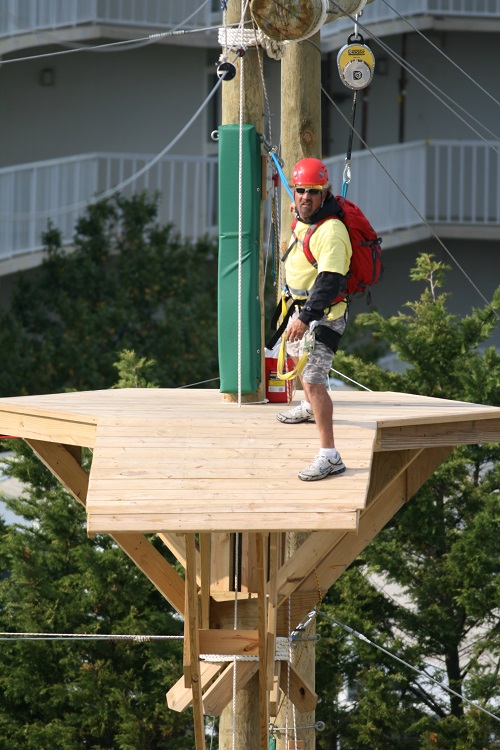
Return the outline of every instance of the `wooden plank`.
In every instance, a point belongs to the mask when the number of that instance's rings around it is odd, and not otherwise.
[[[258,656],[259,650],[259,636],[257,630],[245,630],[199,629],[199,641],[200,653],[204,654],[219,655],[235,655]]]
[[[213,594],[218,591],[229,591],[231,581],[233,576],[232,563],[232,541],[230,533],[222,533],[218,532],[211,535],[212,542],[211,555],[211,582],[210,587]],[[234,592],[231,593],[234,601]]]
[[[0,415],[0,432],[32,440],[40,440],[64,444],[70,444],[89,447],[94,447],[96,428],[94,423],[90,423],[78,421],[11,413],[3,411]]]
[[[234,663],[232,661],[210,687],[205,692],[203,696],[204,713],[211,716],[219,716],[222,711],[233,697],[233,683]],[[236,692],[246,685],[248,681],[258,670],[258,661],[254,661],[237,662],[236,673]]]
[[[211,513],[209,509],[205,514],[201,512],[189,514],[170,513],[144,514],[88,514],[88,530],[90,534],[109,533],[115,535],[132,533],[139,530],[143,533],[156,533],[168,530],[189,532],[206,531],[228,531],[236,529],[251,531],[294,531],[325,529],[341,529],[353,531],[357,529],[358,512],[319,511],[314,513],[310,511],[291,517],[287,510],[277,513],[233,513],[228,508],[225,513]]]
[[[186,604],[185,637],[188,630],[188,636],[189,651],[187,669],[188,669],[192,694],[194,729],[196,750],[205,750],[206,745],[205,740],[204,715],[203,709],[201,679],[199,656],[198,588],[196,581],[196,547],[194,534],[186,534]]]
[[[175,684],[172,688],[169,689],[166,695],[167,704],[170,709],[178,712],[182,712],[192,704],[192,692],[191,688],[186,688],[183,675]],[[216,664],[205,662],[200,662],[200,684],[203,691],[220,672],[226,666],[222,663]]]
[[[295,626],[303,620],[306,613],[312,609],[318,602],[317,586],[313,591],[308,590],[297,592],[291,597],[290,614],[288,601],[286,607],[279,607],[276,612],[276,632],[277,636],[289,637],[289,620]],[[211,610],[211,628],[233,628],[234,616],[234,593],[232,601],[212,601]],[[244,601],[238,599],[238,613],[246,627],[258,628],[257,601],[255,598]]]
[[[330,512],[349,512],[364,508],[368,484],[368,477],[361,488],[349,481],[343,481],[337,477],[323,481],[335,483],[338,497],[312,495],[306,495],[302,504],[297,500],[280,496],[280,491],[273,487],[263,492],[233,488],[226,488],[224,482],[195,488],[183,489],[169,488],[165,490],[159,489],[155,491],[141,490],[140,482],[134,483],[125,491],[117,490],[116,494],[106,496],[95,487],[91,481],[87,505],[90,514],[151,514],[175,512],[185,514],[200,513],[205,508],[215,514],[223,513],[226,508],[228,513],[250,514],[264,510],[269,514],[288,511],[290,515],[311,512],[320,509]]]
[[[386,427],[380,431],[380,436],[377,442],[377,450],[397,450],[420,447],[456,446],[488,442],[496,442],[500,440],[500,417],[496,419],[471,420],[447,422],[442,424],[408,425],[397,427]]]

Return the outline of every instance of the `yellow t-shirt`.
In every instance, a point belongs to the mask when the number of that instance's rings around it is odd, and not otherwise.
[[[307,259],[303,250],[303,239],[310,225],[298,220],[294,231],[298,241],[287,257],[285,263],[286,282],[294,298],[304,298],[305,294],[295,293],[305,289],[310,292],[319,273],[324,272],[331,272],[338,273],[344,276],[348,274],[352,252],[351,244],[347,230],[343,222],[338,219],[334,219],[323,222],[310,236],[309,248],[318,264],[316,269]],[[327,320],[334,320],[345,314],[346,304],[344,300],[331,307],[327,315]]]

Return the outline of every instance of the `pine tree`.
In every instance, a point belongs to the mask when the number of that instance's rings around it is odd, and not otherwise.
[[[473,445],[456,448],[451,456],[378,536],[331,590],[323,607],[336,621],[343,622],[409,664],[454,690],[455,696],[366,642],[325,620],[318,625],[325,637],[318,648],[318,684],[328,685],[328,675],[335,674],[334,690],[325,689],[319,713],[333,730],[319,740],[321,748],[351,750],[492,750],[500,745],[500,723],[462,700],[466,698],[498,716],[500,637],[498,618],[500,603],[499,563],[500,559],[500,447],[496,445]],[[441,291],[447,268],[429,255],[422,255],[412,273],[413,280],[428,282],[421,299],[407,304],[407,310],[385,320],[378,312],[361,315],[361,323],[371,327],[375,336],[385,339],[408,368],[402,373],[385,372],[350,355],[338,355],[335,367],[373,390],[391,390],[500,406],[500,357],[493,347],[480,348],[499,320],[494,311],[500,309],[500,288],[491,304],[461,319],[446,310],[447,295]],[[340,699],[339,672],[351,689],[353,700]],[[394,600],[385,589],[392,586],[399,594]]]
[[[191,713],[179,714],[168,710],[164,693],[177,679],[182,657],[182,643],[176,640],[141,642],[125,640],[39,640],[1,636],[0,687],[0,749],[73,750],[80,747],[96,750],[183,750],[192,744]],[[6,527],[0,519],[0,632],[5,633],[36,633],[114,635],[181,635],[182,624],[152,584],[107,535],[87,538],[85,512],[38,460],[23,441],[11,441],[16,453],[10,464],[10,473],[24,483],[24,495],[7,503],[24,521],[21,525]],[[119,387],[147,387],[153,363],[125,350],[116,365],[120,373]]]
[[[160,226],[157,221],[157,202],[141,194],[128,199],[121,196],[91,205],[77,223],[72,252],[62,247],[60,231],[50,227],[43,236],[45,260],[31,280],[21,275],[10,309],[0,314],[0,355],[10,366],[0,371],[0,395],[7,396],[105,388],[111,387],[115,379],[114,366],[119,350],[134,350],[138,356],[154,360],[153,380],[165,388],[215,379],[218,373],[217,354],[217,306],[215,256],[215,244],[204,240],[193,244],[180,240],[172,225]]]

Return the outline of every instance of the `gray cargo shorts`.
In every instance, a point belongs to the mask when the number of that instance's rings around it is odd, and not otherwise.
[[[303,382],[314,384],[324,384],[329,376],[334,356],[334,352],[322,342],[315,340],[313,351],[309,353],[308,359],[304,369],[300,377]],[[347,321],[347,311],[344,316],[332,321],[321,320],[320,324],[329,328],[342,335],[345,329]],[[304,348],[304,339],[299,341],[287,342],[287,354],[295,359],[301,358]],[[299,316],[299,311],[295,311],[292,315],[288,325]]]

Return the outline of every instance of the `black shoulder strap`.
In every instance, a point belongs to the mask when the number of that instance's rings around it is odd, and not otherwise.
[[[269,340],[264,346],[268,349],[273,349],[279,339],[286,328],[288,321],[297,305],[302,304],[302,300],[292,300],[292,301],[282,322]],[[282,311],[282,302],[280,301],[275,310],[271,319],[270,328],[272,329],[276,326]],[[287,301],[292,298],[288,296]]]

